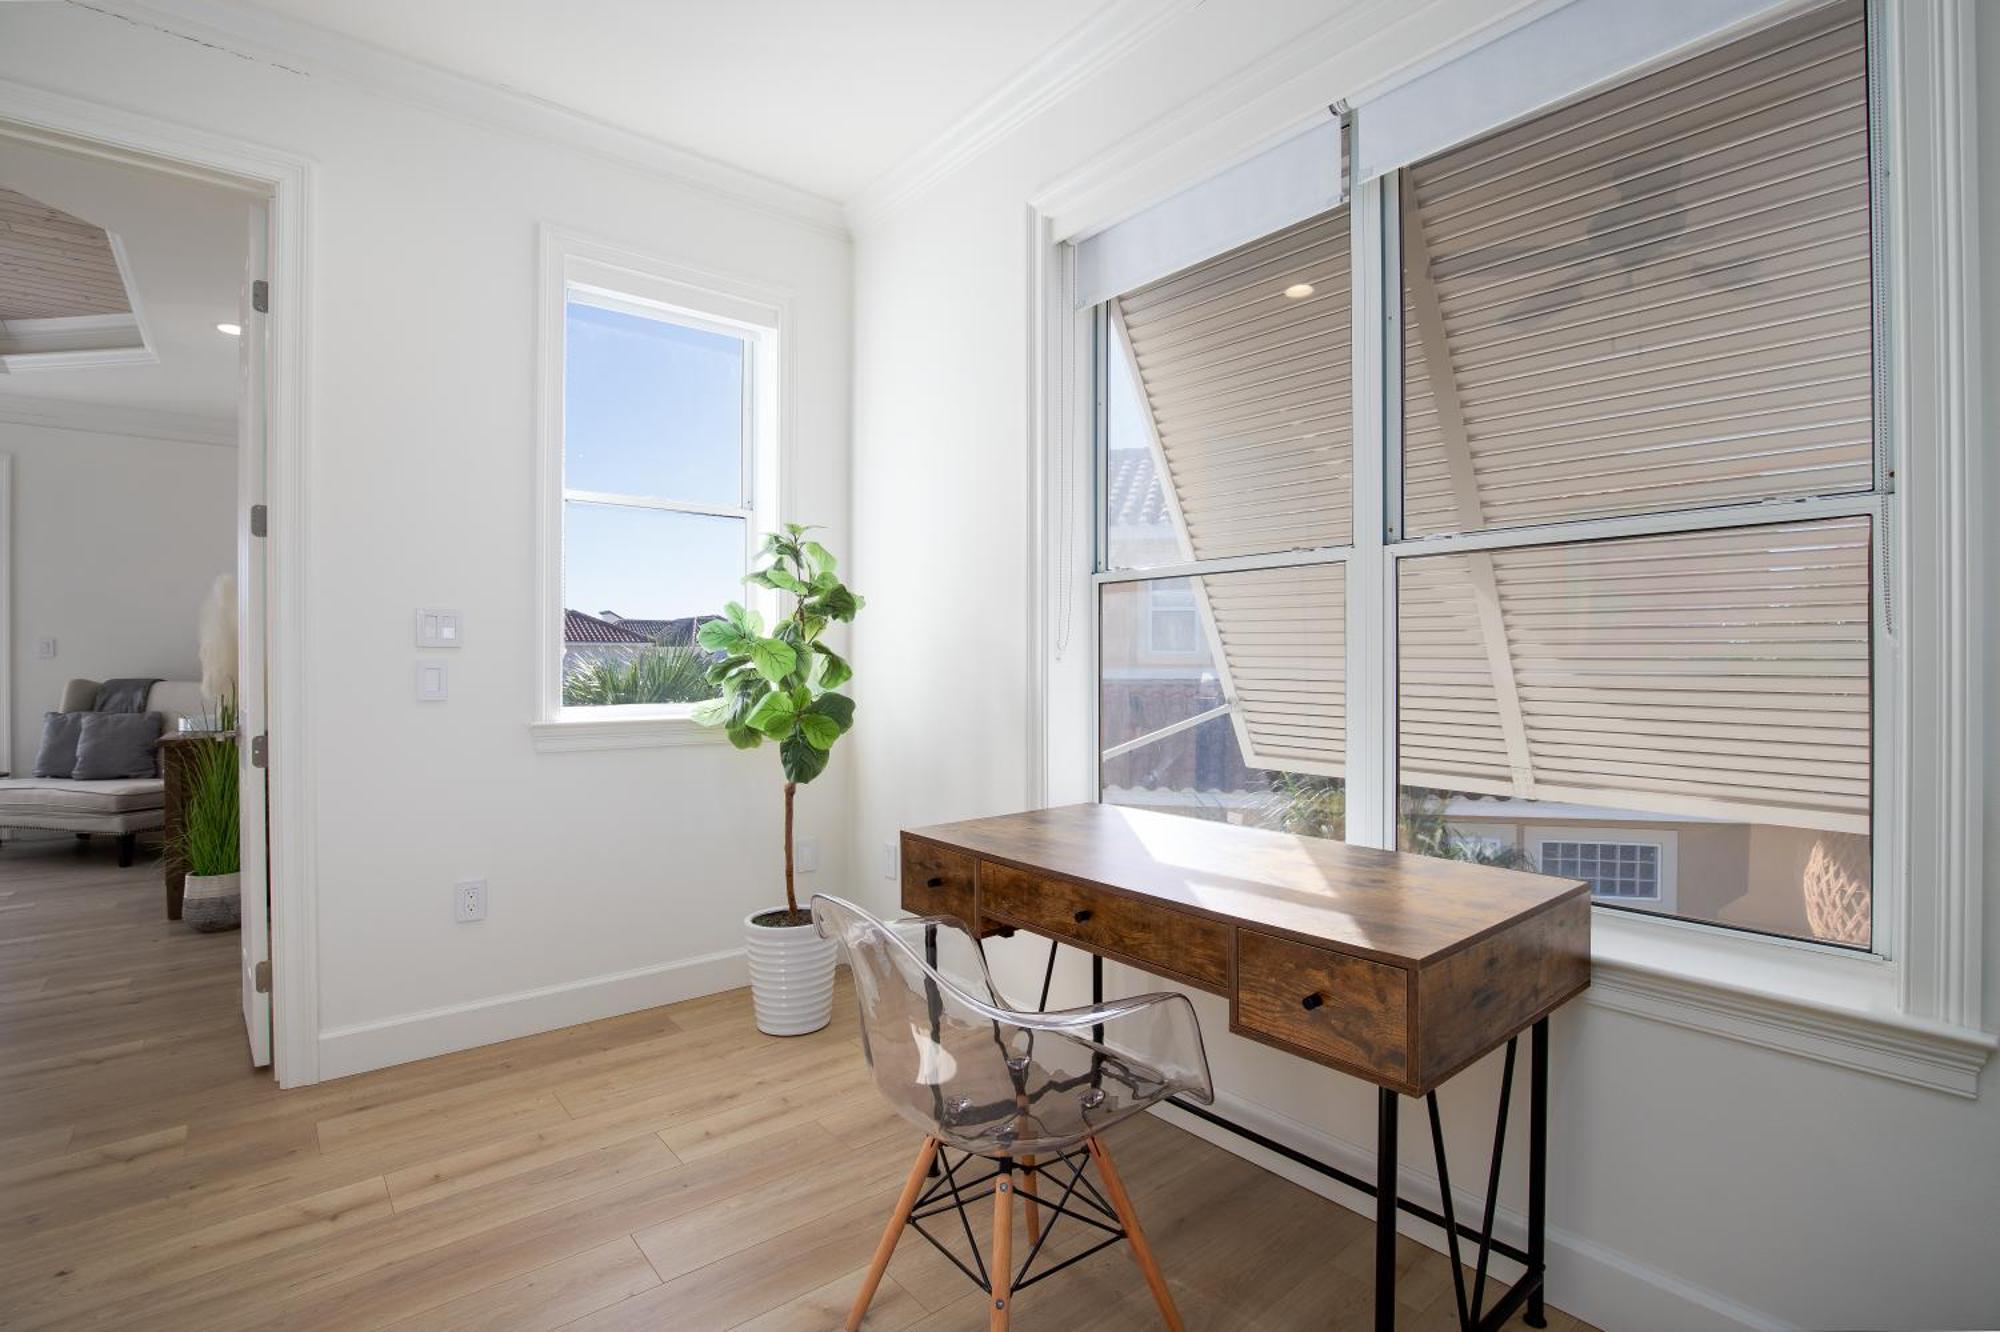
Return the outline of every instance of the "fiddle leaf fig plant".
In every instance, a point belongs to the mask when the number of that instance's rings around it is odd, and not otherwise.
[[[786,912],[783,924],[802,924],[808,919],[797,904],[794,876],[793,812],[796,786],[815,780],[826,769],[834,743],[853,726],[854,701],[838,691],[853,675],[848,663],[820,639],[833,622],[852,622],[865,600],[840,583],[833,553],[806,535],[813,527],[789,524],[764,538],[761,557],[769,562],[744,580],[791,598],[792,608],[768,633],[761,614],[732,601],[721,617],[700,626],[697,643],[716,657],[706,678],[721,689],[720,696],[696,706],[693,717],[701,725],[722,726],[737,749],[755,749],[768,740],[778,744],[784,775]]]

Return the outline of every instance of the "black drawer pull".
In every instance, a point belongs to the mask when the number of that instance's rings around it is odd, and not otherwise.
[[[1093,911],[1087,908],[1078,910],[1074,912],[1074,920],[1078,923],[1085,923],[1092,919]]]
[[[935,876],[926,880],[926,887],[934,889],[942,887],[944,882],[942,876]]]
[[[1301,1002],[1303,1010],[1311,1011],[1320,1008],[1325,1002],[1324,997],[1318,992],[1305,995]]]

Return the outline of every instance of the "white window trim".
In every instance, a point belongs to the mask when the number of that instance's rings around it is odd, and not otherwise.
[[[1656,909],[1670,913],[1675,910],[1677,899],[1677,835],[1674,831],[1605,825],[1601,826],[1533,826],[1524,835],[1525,849],[1538,868],[1543,864],[1545,844],[1549,842],[1570,842],[1603,846],[1637,845],[1657,848],[1657,897],[1650,899],[1594,899],[1601,903],[1628,910]]]
[[[563,471],[563,424],[565,309],[570,291],[583,289],[591,304],[654,315],[743,337],[753,345],[750,385],[753,431],[748,463],[750,504],[745,508],[658,502],[654,507],[746,517],[746,569],[763,531],[776,526],[788,510],[792,405],[790,355],[792,319],[790,293],[749,280],[691,267],[546,225],[541,230],[538,281],[538,395],[536,455],[537,565],[535,584],[536,668],[529,730],[536,750],[546,752],[725,744],[723,729],[699,726],[691,720],[692,705],[637,705],[574,709],[560,705],[563,645],[562,540],[564,498]],[[776,595],[767,589],[746,588],[743,600],[769,617],[776,615]]]
[[[1882,220],[1889,242],[1882,276],[1888,437],[1897,445],[1894,525],[1877,540],[1893,617],[1878,689],[1877,954],[1865,954],[1609,908],[1594,912],[1592,1005],[1968,1098],[1999,1041],[1982,1027],[1983,699],[1986,601],[1995,591],[1981,556],[1981,400],[1974,7],[1954,4],[1874,4],[1877,42],[1871,76],[1882,83]],[[1074,241],[1145,202],[1109,190],[1087,211],[1069,180],[1031,201],[1029,361],[1033,583],[1028,639],[1031,697],[1029,800],[1036,805],[1096,799],[1094,472],[1091,466],[1091,312],[1074,310]],[[1260,124],[1247,115],[1197,172],[1185,152],[1147,135],[1090,163],[1098,179],[1157,179],[1165,161],[1186,180],[1214,172],[1287,126],[1282,102]],[[1387,654],[1361,652],[1348,661],[1350,772],[1366,761],[1395,772]],[[1387,552],[1376,521],[1358,521],[1348,561],[1348,643],[1394,633],[1382,594]],[[1365,183],[1354,198],[1355,318],[1394,325],[1380,266],[1381,182]],[[1394,835],[1393,781],[1349,781],[1349,837],[1385,846]],[[1382,439],[1387,395],[1356,395],[1355,440]],[[1355,337],[1356,382],[1382,382],[1381,348],[1395,338]],[[1382,451],[1356,447],[1356,495],[1378,493]]]

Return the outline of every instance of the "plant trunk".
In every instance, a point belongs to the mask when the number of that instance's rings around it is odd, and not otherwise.
[[[795,890],[794,871],[794,800],[796,785],[793,781],[786,781],[784,788],[785,803],[784,813],[785,890],[787,898],[788,920],[795,923],[799,913]]]

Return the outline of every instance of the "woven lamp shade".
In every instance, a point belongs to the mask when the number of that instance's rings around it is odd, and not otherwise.
[[[1872,916],[1870,839],[1855,834],[1827,833],[1820,836],[1811,851],[1802,877],[1808,924],[1815,938],[1834,942],[1866,946],[1870,941]]]

